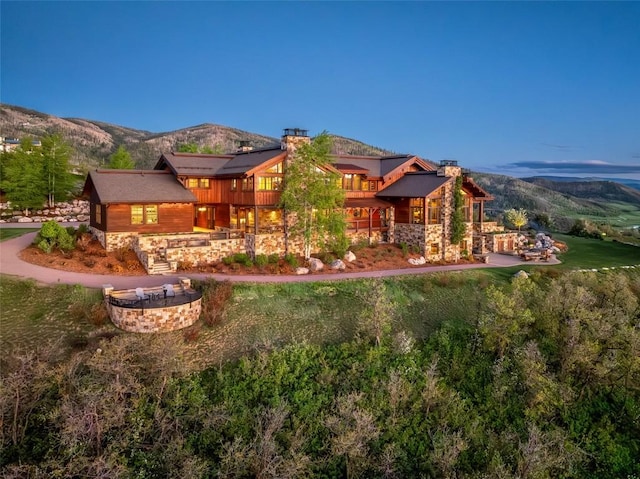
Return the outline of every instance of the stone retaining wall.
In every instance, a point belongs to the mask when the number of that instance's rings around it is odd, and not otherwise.
[[[109,295],[130,295],[135,297],[135,290],[127,290],[115,291],[111,285],[104,285],[102,289],[105,301],[111,320],[118,328],[131,332],[146,333],[175,331],[192,325],[200,318],[202,298],[183,304],[170,306],[139,308],[127,308],[114,305],[109,302]],[[179,284],[173,285],[175,290],[180,292],[190,288],[191,282],[189,278],[182,277]]]
[[[189,326],[193,324],[198,320],[201,310],[201,298],[195,301],[181,305],[169,307],[137,309],[120,307],[107,303],[107,307],[112,321],[119,328],[131,332],[146,333],[175,331]]]
[[[185,263],[189,263],[194,266],[210,264],[222,260],[222,258],[238,253],[243,253],[247,252],[245,245],[245,239],[241,238],[236,239],[216,240],[209,240],[209,245],[203,246],[166,248],[165,257],[168,262]]]

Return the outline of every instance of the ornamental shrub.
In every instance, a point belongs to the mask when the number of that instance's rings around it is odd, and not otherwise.
[[[257,254],[255,258],[255,264],[260,267],[264,267],[265,266],[269,263],[269,259],[267,255],[263,254]]]
[[[39,232],[33,242],[43,251],[48,254],[52,252],[56,247],[62,251],[72,251],[75,247],[74,236],[70,235],[67,229],[61,226],[56,221],[48,221],[43,224]]]

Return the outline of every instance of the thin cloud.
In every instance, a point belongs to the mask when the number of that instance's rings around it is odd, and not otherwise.
[[[595,160],[590,161],[576,162],[559,162],[537,161],[523,161],[511,163],[504,166],[507,168],[524,168],[538,171],[551,172],[598,174],[631,174],[640,173],[640,164],[633,165],[627,164],[613,164]]]
[[[550,143],[541,143],[541,145],[552,148],[556,150],[566,151],[578,149],[579,147],[571,145],[552,144]]]

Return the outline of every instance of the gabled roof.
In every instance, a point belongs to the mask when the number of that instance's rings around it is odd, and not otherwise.
[[[178,181],[170,171],[150,170],[117,170],[107,169],[90,171],[84,185],[83,194],[88,196],[94,190],[101,204],[116,203],[195,203],[197,198]]]
[[[287,152],[278,146],[259,150],[254,150],[247,152],[242,152],[234,155],[232,160],[225,164],[218,172],[219,175],[240,175],[253,174],[257,170],[271,165],[277,163],[276,159],[279,157],[285,158]]]
[[[234,155],[221,155],[175,152],[163,153],[153,169],[158,170],[168,168],[177,176],[200,176],[207,177],[216,175],[221,168],[228,162],[234,158]]]
[[[405,197],[414,198],[425,197],[435,191],[448,182],[453,180],[453,177],[437,176],[436,171],[424,171],[420,172],[408,172],[392,184],[377,193],[376,197]]]
[[[472,178],[465,176],[463,179],[463,189],[464,189],[472,193],[473,197],[477,199],[492,200],[495,198],[489,193],[477,184]]]
[[[363,174],[370,178],[381,178],[386,177],[398,170],[416,163],[421,168],[425,170],[433,170],[433,168],[429,163],[414,155],[395,155],[382,157],[376,156],[364,156],[336,155],[334,158],[336,162],[334,166],[342,173]]]
[[[393,156],[389,156],[380,158],[381,168],[381,177],[387,177],[401,169],[409,166],[412,164],[416,164],[427,171],[433,170],[433,167],[415,155],[397,155]]]
[[[254,173],[258,169],[270,166],[279,157],[285,158],[286,152],[277,146],[262,149],[223,155],[173,152],[163,154],[153,169],[160,169],[169,168],[176,176],[198,176],[203,177],[226,176],[240,176]]]

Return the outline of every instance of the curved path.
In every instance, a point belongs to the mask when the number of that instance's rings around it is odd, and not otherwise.
[[[489,254],[489,264],[481,263],[439,266],[411,267],[402,269],[359,272],[300,275],[235,275],[194,273],[159,276],[153,275],[131,276],[87,274],[47,268],[23,261],[19,257],[19,252],[31,244],[36,233],[34,232],[0,242],[0,274],[29,278],[41,283],[50,284],[80,284],[88,287],[99,288],[106,284],[111,284],[117,289],[127,289],[139,287],[153,287],[168,283],[178,283],[178,276],[187,276],[193,279],[202,279],[211,278],[221,281],[265,283],[310,282],[359,278],[369,278],[419,274],[433,272],[494,267],[507,267],[524,264],[518,257],[498,254]],[[556,264],[560,262],[553,257],[547,264]]]

